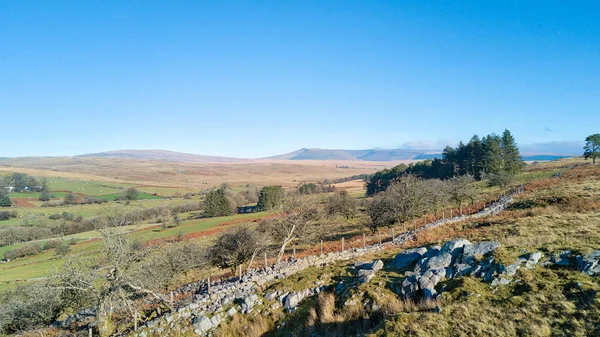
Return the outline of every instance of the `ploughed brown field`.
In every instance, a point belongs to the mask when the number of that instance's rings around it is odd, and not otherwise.
[[[76,157],[34,157],[30,158],[16,158],[2,161],[1,171],[11,172],[16,171],[35,176],[57,177],[118,183],[129,183],[162,187],[206,187],[215,186],[225,182],[235,185],[255,184],[260,185],[278,184],[288,187],[296,186],[299,182],[308,181],[313,182],[346,177],[366,173],[368,174],[403,163],[407,164],[414,161],[393,161],[381,162],[330,160],[250,160],[232,163],[183,163],[112,158]]]

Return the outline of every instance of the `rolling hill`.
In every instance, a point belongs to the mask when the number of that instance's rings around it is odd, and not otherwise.
[[[111,158],[132,159],[156,161],[164,161],[173,162],[192,163],[206,162],[217,163],[229,163],[246,161],[246,159],[226,157],[216,156],[210,156],[177,152],[165,150],[117,150],[111,151],[79,155],[78,157],[100,157]]]

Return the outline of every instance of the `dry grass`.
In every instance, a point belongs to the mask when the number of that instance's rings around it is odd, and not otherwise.
[[[0,167],[0,171],[17,171],[36,176],[43,176],[122,183],[129,183],[159,187],[204,188],[227,182],[233,185],[243,185],[247,184],[268,185],[279,184],[288,187],[295,187],[300,182],[339,178],[366,173],[373,173],[379,170],[397,165],[401,161],[381,162],[351,161],[303,161],[267,160],[244,161],[239,163],[182,163],[106,158],[83,158],[54,157],[50,158],[20,158],[10,159],[2,162],[12,167]]]

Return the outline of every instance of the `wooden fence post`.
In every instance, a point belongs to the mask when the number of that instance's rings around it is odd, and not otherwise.
[[[265,272],[268,268],[267,259],[267,253],[264,253],[264,260]]]
[[[379,230],[379,244],[381,247],[382,243],[382,239],[381,230]]]
[[[210,275],[207,279],[207,291],[209,295],[211,291],[211,284]]]
[[[296,256],[296,247],[294,244],[293,249],[293,257],[295,260]]]
[[[392,242],[396,241],[395,240],[395,237],[394,228],[391,229],[392,237]]]
[[[344,239],[342,236],[341,245],[341,250],[343,253],[344,249]]]
[[[320,243],[320,252],[322,256],[323,253],[323,240],[321,240]]]
[[[366,242],[365,233],[363,233],[363,248],[366,248]]]
[[[92,337],[93,335],[93,331],[91,327],[89,329],[89,337]]]

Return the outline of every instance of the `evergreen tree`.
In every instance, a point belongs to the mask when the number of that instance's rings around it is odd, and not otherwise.
[[[282,186],[266,186],[261,189],[259,193],[258,208],[262,210],[268,210],[280,207],[282,204],[285,192]]]
[[[229,200],[225,191],[223,188],[221,188],[211,191],[206,195],[204,203],[205,211],[205,215],[208,217],[214,217],[225,216],[234,214],[234,207]]]
[[[490,174],[497,174],[503,171],[503,157],[501,145],[501,138],[494,134],[492,134],[485,137],[482,143],[483,145],[483,164],[484,172]]]
[[[469,142],[467,146],[468,152],[468,174],[472,175],[477,181],[482,179],[481,175],[483,170],[484,152],[483,145],[478,135],[474,135]]]
[[[502,155],[504,166],[504,171],[509,174],[516,174],[522,169],[523,165],[520,155],[518,147],[512,135],[509,130],[505,130],[502,136],[502,140],[501,144],[502,150]]]
[[[11,201],[9,195],[4,189],[3,187],[0,187],[1,188],[4,190],[0,191],[0,207],[10,207],[11,205]]]
[[[593,163],[595,164],[596,158],[600,158],[600,134],[594,134],[589,136],[585,139],[586,143],[584,147],[584,157],[586,160],[590,158],[592,158]]]

